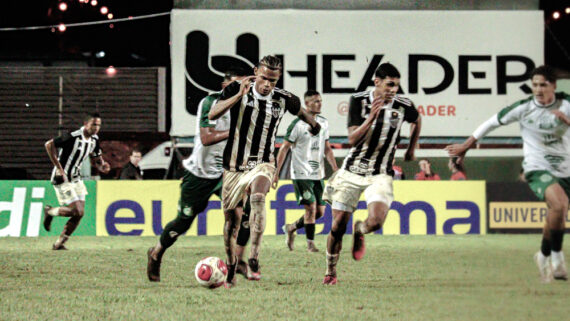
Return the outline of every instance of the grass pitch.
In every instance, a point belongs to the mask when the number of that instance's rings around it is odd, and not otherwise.
[[[70,251],[51,251],[52,238],[0,238],[0,320],[310,320],[565,320],[569,314],[570,282],[557,281],[549,284],[541,284],[532,256],[539,246],[540,235],[428,236],[392,236],[370,235],[366,238],[367,253],[363,260],[355,263],[350,256],[351,235],[345,237],[338,270],[339,283],[335,286],[321,286],[325,269],[324,236],[317,236],[316,243],[322,252],[309,254],[305,249],[305,237],[299,234],[293,253],[285,247],[283,236],[269,236],[264,238],[260,260],[262,280],[258,282],[247,281],[238,274],[238,285],[230,290],[222,288],[211,290],[200,287],[194,279],[194,265],[205,256],[224,257],[222,237],[182,237],[164,256],[160,283],[149,283],[146,278],[146,250],[158,240],[154,237],[73,237],[68,243]]]

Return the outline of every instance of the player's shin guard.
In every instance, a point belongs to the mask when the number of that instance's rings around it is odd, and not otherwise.
[[[184,217],[179,215],[172,221],[167,224],[161,234],[160,239],[160,243],[163,247],[163,251],[173,245],[179,236],[185,233],[191,226],[195,217],[195,216]]]
[[[315,230],[315,224],[313,223],[311,224],[305,224],[305,228],[306,236],[307,240],[314,240]]]
[[[265,227],[266,216],[265,209],[265,195],[261,193],[258,193],[251,195],[250,200],[251,207],[250,222],[251,245],[250,252],[250,258],[257,258],[259,253],[259,249],[261,242],[262,237]]]
[[[544,238],[542,240],[541,247],[541,251],[544,256],[547,257],[551,255],[551,249],[552,249],[551,245],[551,241]]]
[[[326,275],[335,276],[336,276],[336,266],[339,258],[339,254],[330,254],[327,250],[326,257],[327,266],[326,271]]]
[[[561,251],[562,247],[564,232],[564,230],[552,230],[551,228],[550,232],[551,240],[551,247],[552,251],[559,252]]]

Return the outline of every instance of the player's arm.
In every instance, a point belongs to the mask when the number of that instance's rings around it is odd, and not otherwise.
[[[325,157],[330,165],[333,171],[334,172],[338,170],[338,166],[337,165],[332,148],[328,140],[326,140],[325,143]]]
[[[570,126],[570,118],[565,114],[562,111],[558,110],[552,110],[551,113],[555,115],[557,118],[568,126]]]
[[[57,150],[54,141],[54,139],[49,139],[45,144],[45,148],[50,159],[52,163],[56,168],[56,175],[58,176],[62,176],[65,182],[66,180],[67,182],[67,178],[64,172],[64,170],[61,164],[58,159],[57,154]]]
[[[303,108],[300,108],[298,113],[297,116],[303,121],[311,126],[311,129],[308,131],[313,135],[317,135],[320,131],[321,127],[319,123],[315,120],[317,119],[313,117]]]
[[[229,130],[223,131],[218,131],[211,127],[201,127],[200,130],[200,138],[203,145],[206,146],[213,145],[224,140],[228,139],[229,135]]]
[[[92,159],[98,171],[104,174],[105,174],[109,173],[110,169],[111,169],[110,164],[103,159],[102,155],[98,155],[100,156],[93,157]]]
[[[201,106],[197,109],[201,110],[200,115],[199,123],[200,133],[200,139],[203,145],[206,146],[212,145],[227,139],[229,136],[229,130],[216,130],[216,121],[209,120],[209,112],[213,104],[215,104],[215,100],[214,96],[207,96],[200,102]]]
[[[239,89],[236,91],[234,87],[238,87],[233,83],[227,86],[222,93],[222,96],[216,103],[209,112],[208,117],[211,120],[215,120],[219,118],[223,115],[233,106],[245,95],[247,94],[250,89],[251,83],[256,76],[250,76],[243,79],[239,85]]]
[[[493,130],[501,125],[496,114],[489,119],[483,123],[476,129],[474,133],[461,144],[454,144],[446,146],[445,149],[448,152],[449,156],[455,157],[459,157],[459,161],[462,161],[467,151],[476,145],[477,141]]]
[[[279,174],[281,170],[288,152],[292,145],[291,144],[288,140],[285,140],[280,148],[278,153],[276,162],[277,162],[276,166],[276,170],[273,179],[272,185],[273,189],[276,189],[278,182],[279,178]]]
[[[404,156],[404,160],[406,161],[410,161],[415,159],[415,148],[417,147],[420,135],[421,127],[421,115],[420,117],[419,113],[416,121],[411,123],[410,126],[410,140],[409,145]]]
[[[349,109],[349,116],[348,139],[348,143],[353,146],[357,144],[364,137],[378,115],[383,103],[381,99],[377,98],[373,101],[370,112],[368,116],[360,125],[356,125],[355,122],[360,116],[361,109],[362,107],[358,105],[352,97],[351,98]]]

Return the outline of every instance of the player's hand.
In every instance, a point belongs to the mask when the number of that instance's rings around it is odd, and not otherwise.
[[[464,161],[463,160],[463,159],[467,150],[467,149],[464,144],[453,144],[445,147],[444,150],[447,151],[449,156],[452,157],[458,157],[458,162]]]
[[[108,174],[109,173],[111,168],[109,163],[105,162],[103,162],[98,168],[99,171],[104,174]]]
[[[239,93],[242,96],[246,95],[249,91],[250,90],[250,86],[253,81],[256,77],[257,76],[249,76],[247,77],[246,77],[241,80],[240,89]]]
[[[57,170],[56,168],[56,174],[55,172],[56,179],[55,177],[56,182],[62,181],[61,182],[61,183],[65,183],[68,182],[67,174],[66,176],[65,173],[63,169],[58,168]]]
[[[375,98],[372,103],[371,107],[371,111],[369,117],[371,119],[376,119],[384,103],[384,100],[380,98]]]
[[[274,175],[273,180],[271,186],[274,189],[276,189],[278,184],[279,178],[279,174],[276,172]]]
[[[569,125],[570,127],[570,120],[564,113],[559,110],[552,110],[551,113],[555,115],[558,119],[567,125]]]

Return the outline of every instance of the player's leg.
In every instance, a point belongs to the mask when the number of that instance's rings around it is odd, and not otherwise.
[[[360,221],[355,222],[354,226],[353,237],[352,255],[355,260],[359,260],[365,255],[365,250],[364,235],[375,231],[381,228],[386,218],[388,211],[393,200],[393,194],[392,177],[384,174],[381,174],[370,178],[371,184],[364,191],[368,209],[368,217],[364,222]]]
[[[72,183],[67,182],[59,185],[54,185],[54,189],[60,206],[56,207],[53,207],[49,205],[45,205],[43,209],[44,214],[43,225],[45,230],[50,232],[52,220],[55,216],[70,217],[75,216],[74,208],[72,208],[71,204],[76,201],[80,200]]]
[[[335,285],[337,281],[337,276],[336,267],[342,247],[342,240],[352,213],[352,211],[340,210],[333,207],[332,211],[333,219],[331,230],[327,239],[327,245],[326,262],[327,264],[325,277],[323,284]]]
[[[359,260],[365,255],[365,248],[364,235],[375,231],[381,228],[386,218],[389,208],[387,204],[382,202],[375,202],[368,204],[368,216],[365,221],[357,221],[354,225],[353,238],[352,255],[355,260]]]
[[[71,211],[71,215],[64,227],[59,237],[56,241],[52,246],[52,250],[66,250],[65,244],[68,240],[79,224],[84,215],[84,211],[85,201],[79,200],[73,202],[68,206]]]
[[[157,243],[154,247],[149,248],[147,255],[147,276],[150,281],[156,282],[160,282],[160,271],[161,261],[165,251],[175,243],[179,236],[185,234],[190,228],[197,215],[205,210],[208,204],[209,199],[212,194],[218,194],[221,189],[221,179],[205,179],[197,177],[187,171],[180,186],[180,197],[178,205],[178,212],[176,218],[168,223],[161,234]]]
[[[259,265],[259,260],[258,260],[261,242],[266,223],[265,196],[269,191],[271,184],[271,179],[264,175],[258,175],[253,180],[250,187],[250,204],[251,208],[250,219],[250,238],[251,242],[250,247],[250,253],[248,263],[249,267],[248,272],[248,279],[259,280],[260,278]]]
[[[237,237],[240,226],[241,218],[243,211],[240,205],[232,209],[228,209],[224,211],[224,216],[225,220],[224,227],[224,243],[226,254],[226,261],[228,268],[228,273],[225,286],[229,288],[235,285],[235,275],[237,267],[236,244]]]
[[[565,221],[568,210],[568,204],[569,200],[563,188],[558,184],[552,184],[545,190],[545,200],[548,206],[547,219],[548,227],[550,236],[552,272],[554,279],[567,280],[567,271],[564,256],[562,250],[562,246],[565,227]]]
[[[324,189],[324,182],[321,180],[317,181],[313,181],[311,188],[312,194],[314,198],[314,202],[311,203],[311,212],[308,217],[306,210],[305,215],[305,228],[307,240],[307,248],[309,252],[319,252],[314,243],[315,229],[316,220],[323,216],[326,208],[326,204],[322,197]]]
[[[248,267],[246,263],[243,258],[246,246],[249,241],[250,236],[249,215],[251,211],[251,208],[249,204],[249,198],[244,205],[244,211],[242,215],[241,223],[236,242],[236,255],[238,259],[238,263],[236,273],[241,274],[247,278],[247,271]]]

